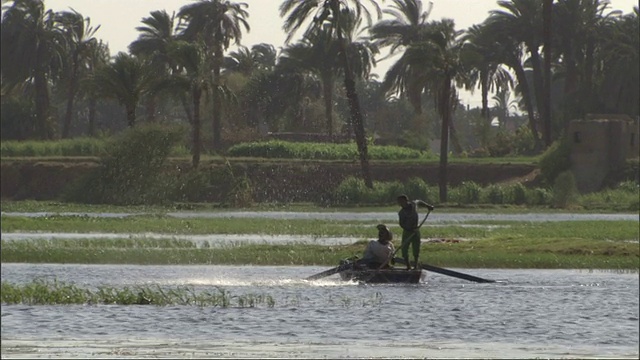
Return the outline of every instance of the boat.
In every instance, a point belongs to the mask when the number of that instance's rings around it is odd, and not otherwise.
[[[347,281],[354,281],[371,284],[385,284],[389,283],[414,284],[421,282],[426,277],[426,273],[421,269],[408,270],[404,268],[399,268],[373,269],[353,261],[349,259],[341,261],[339,274],[342,280]]]

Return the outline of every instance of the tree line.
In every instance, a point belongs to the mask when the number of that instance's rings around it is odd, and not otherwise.
[[[446,185],[446,165],[450,138],[456,151],[460,151],[460,133],[466,125],[460,120],[472,117],[477,129],[471,137],[486,143],[486,131],[495,117],[504,128],[512,108],[524,114],[526,130],[534,143],[534,151],[542,151],[562,135],[567,123],[588,113],[612,113],[639,116],[639,51],[638,6],[628,15],[612,9],[606,0],[501,0],[484,21],[467,29],[457,29],[452,19],[430,20],[432,2],[425,8],[421,0],[393,0],[384,8],[375,0],[283,0],[278,7],[288,36],[285,47],[278,52],[272,44],[258,44],[248,48],[241,45],[242,35],[250,31],[249,8],[246,3],[217,0],[202,0],[181,7],[176,14],[157,9],[141,20],[138,38],[129,45],[128,51],[111,56],[108,48],[97,36],[100,26],[91,25],[90,19],[73,10],[56,12],[46,9],[43,0],[17,0],[4,5],[1,28],[2,138],[24,139],[31,138],[48,139],[97,134],[99,126],[114,132],[137,124],[143,112],[146,122],[177,122],[189,125],[193,167],[198,167],[202,150],[223,151],[226,138],[238,138],[264,128],[270,131],[323,132],[330,138],[340,134],[356,140],[365,183],[372,186],[368,166],[367,133],[393,134],[405,139],[417,136],[440,139],[441,183]],[[458,95],[459,89],[480,90],[483,101],[477,116],[463,116]],[[381,80],[370,74],[380,57],[390,54],[399,56]],[[498,109],[489,107],[489,94],[493,93]],[[446,186],[441,186],[440,198],[446,198]],[[101,116],[108,119],[100,126],[96,123]],[[229,52],[231,45],[239,45],[238,50]],[[210,121],[211,126],[203,127],[203,119]]]

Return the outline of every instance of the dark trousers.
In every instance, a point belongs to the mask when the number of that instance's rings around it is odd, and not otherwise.
[[[409,264],[409,254],[408,256],[409,249],[410,244],[412,248],[412,254],[416,263],[418,262],[420,250],[421,241],[419,229],[412,232],[410,231],[403,230],[402,237],[401,250],[402,256],[407,263],[407,267]]]

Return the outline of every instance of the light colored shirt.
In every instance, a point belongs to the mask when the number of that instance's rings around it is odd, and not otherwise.
[[[388,261],[395,251],[394,245],[390,242],[385,245],[376,240],[371,240],[366,248],[363,256],[363,260],[370,261],[374,261],[380,263],[384,263]]]

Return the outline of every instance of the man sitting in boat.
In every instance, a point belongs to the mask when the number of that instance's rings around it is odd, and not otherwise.
[[[390,267],[390,263],[395,250],[393,243],[391,243],[392,238],[392,234],[388,228],[383,224],[377,225],[378,233],[378,239],[370,241],[366,248],[362,259],[358,261],[359,264],[363,264],[372,269],[385,269]]]

